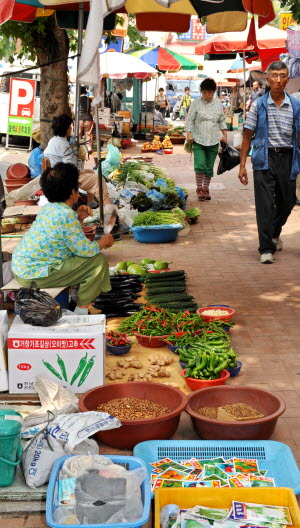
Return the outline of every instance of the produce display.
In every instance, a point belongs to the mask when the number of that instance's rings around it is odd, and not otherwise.
[[[121,261],[116,264],[114,268],[119,274],[126,273],[133,273],[138,275],[144,277],[148,276],[148,270],[159,271],[163,271],[167,269],[170,263],[165,261],[160,260],[156,260],[149,258],[143,258],[139,263],[135,263],[131,261],[127,262],[128,261]]]
[[[193,356],[192,347],[191,345],[189,348],[184,350],[184,354],[181,348],[180,351],[180,357],[183,357],[185,362],[190,358],[187,363],[186,370],[184,376],[197,379],[202,379],[211,380],[219,378],[221,371],[227,368],[231,368],[230,365],[236,362],[236,355],[231,348],[228,352],[218,353],[212,350],[207,350],[207,352],[200,352],[197,347],[197,355]]]
[[[127,317],[140,310],[143,304],[133,302],[139,297],[142,287],[140,275],[135,274],[127,275],[118,275],[110,278],[112,287],[110,291],[105,293],[101,293],[96,299],[93,304],[96,309],[100,309],[102,313],[106,315],[107,318],[112,317]]]
[[[149,463],[152,467],[151,481],[152,491],[161,488],[185,488],[206,487],[213,488],[230,487],[234,488],[243,487],[274,487],[275,483],[274,478],[269,475],[268,471],[260,469],[258,459],[236,458],[227,459],[221,456],[220,457],[209,459],[202,459],[194,458],[176,461],[169,458],[159,460]],[[229,510],[217,510],[197,506],[199,516],[201,507],[201,520],[199,517],[199,527],[197,524],[197,514],[195,506],[192,517],[189,514],[188,518],[193,519],[196,524],[191,524],[191,528],[209,528],[214,523],[201,524],[205,518],[212,520],[228,518]],[[179,517],[181,523],[183,519],[182,514],[190,510],[179,510],[175,517],[174,522]],[[232,524],[232,516],[230,516],[230,528],[234,528]],[[238,522],[235,528],[240,528]],[[226,528],[226,520],[223,527]],[[216,524],[219,528],[220,523]]]
[[[151,149],[155,151],[158,150],[160,150],[162,147],[162,143],[159,135],[154,135],[154,137],[151,145]]]
[[[178,217],[175,212],[159,211],[147,211],[138,214],[134,219],[133,223],[133,227],[138,226],[150,226],[155,225],[172,224],[179,223]]]
[[[151,142],[146,142],[142,145],[141,150],[143,152],[148,152],[152,150],[152,147]]]
[[[113,346],[120,347],[124,346],[128,344],[132,344],[127,340],[127,337],[126,333],[113,331],[109,331],[106,335],[107,342]]]
[[[171,410],[155,402],[144,399],[134,398],[117,398],[101,404],[99,404],[95,410],[99,412],[105,412],[121,420],[142,420],[162,416],[171,412]]]
[[[146,193],[140,191],[137,195],[132,197],[130,201],[130,204],[133,209],[137,209],[140,212],[146,211],[151,208],[153,204],[152,200],[148,197]]]
[[[186,293],[187,286],[186,285],[186,276],[184,270],[179,270],[177,271],[171,271],[158,274],[148,274],[145,283],[147,290],[146,296],[148,301],[152,304],[159,306],[173,313],[179,313],[184,311],[195,312],[197,309],[197,305],[194,300],[194,298]]]
[[[167,134],[162,142],[162,145],[164,149],[173,149],[173,146],[169,136]]]
[[[203,310],[202,315],[216,316],[220,316],[227,315],[228,312],[224,310],[218,309],[217,310],[213,309],[208,309],[204,311]]]
[[[190,220],[194,221],[194,223],[196,222],[198,218],[201,214],[201,210],[198,208],[192,208],[188,210],[186,210],[184,211],[187,219]]]

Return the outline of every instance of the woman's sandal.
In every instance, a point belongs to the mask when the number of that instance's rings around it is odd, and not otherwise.
[[[197,196],[199,201],[204,201],[205,199],[205,194],[203,190],[197,190]]]
[[[204,198],[202,199],[207,200],[211,200],[211,197],[208,190],[207,191],[203,191],[204,195]]]

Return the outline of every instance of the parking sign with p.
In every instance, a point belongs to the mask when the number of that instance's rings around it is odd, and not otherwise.
[[[8,128],[7,133],[10,135],[27,136],[31,136],[34,110],[34,106],[36,86],[36,81],[29,79],[22,79],[12,78],[10,81],[10,98],[9,105]]]

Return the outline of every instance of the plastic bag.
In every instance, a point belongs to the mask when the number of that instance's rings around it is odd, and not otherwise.
[[[128,229],[132,226],[134,219],[138,214],[138,210],[132,210],[127,207],[118,210],[118,215],[120,223],[121,232],[126,233],[124,232],[128,232]]]
[[[58,489],[56,504],[57,508],[54,514],[55,521],[63,518],[67,519],[72,515],[81,524],[114,524],[135,522],[143,516],[143,504],[141,496],[141,485],[147,475],[145,468],[140,468],[128,470],[121,466],[113,463],[110,459],[99,455],[73,457],[66,460],[59,474]]]
[[[97,443],[87,439],[91,436],[101,430],[107,430],[117,428],[121,426],[120,421],[116,418],[111,416],[107,413],[92,411],[74,414],[61,414],[57,416],[39,433],[29,441],[22,454],[21,466],[26,482],[29,487],[36,488],[48,482],[54,462],[59,458],[67,454],[74,454],[78,452],[82,452],[92,455],[100,452]]]
[[[112,145],[107,145],[107,149],[108,153],[105,160],[101,163],[102,170],[103,176],[107,177],[111,174],[110,173],[117,169],[120,163],[120,152],[116,146]]]
[[[24,323],[36,326],[50,326],[55,324],[61,316],[61,308],[57,301],[44,291],[40,290],[33,281],[28,289],[22,286],[16,296],[16,311],[19,312],[20,317]]]
[[[31,178],[34,178],[42,174],[42,160],[44,157],[44,153],[39,146],[38,148],[33,149],[28,159],[28,165],[30,169],[31,173]]]
[[[217,174],[220,175],[226,171],[230,171],[235,167],[240,164],[240,155],[238,151],[227,143],[221,142],[221,149],[218,154],[220,158],[219,165],[218,164]]]
[[[154,189],[152,189],[145,195],[152,200],[153,204],[151,210],[156,211],[160,209],[165,200],[165,195],[159,192]]]

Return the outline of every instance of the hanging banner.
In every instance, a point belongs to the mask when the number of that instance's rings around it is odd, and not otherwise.
[[[26,136],[30,137],[32,134],[32,130],[36,85],[36,80],[12,78],[10,80],[10,93],[7,134],[18,136]]]
[[[287,45],[289,52],[290,55],[294,58],[300,58],[300,26],[295,26],[295,28],[291,29],[287,29]]]
[[[290,25],[294,25],[297,23],[293,20],[292,13],[290,12],[284,12],[279,14],[279,29],[284,30],[286,30]]]

